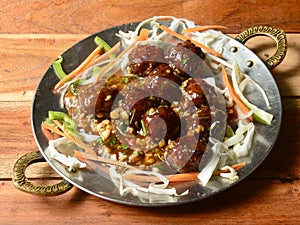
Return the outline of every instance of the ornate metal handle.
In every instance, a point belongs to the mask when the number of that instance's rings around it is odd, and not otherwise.
[[[269,69],[271,69],[275,67],[281,63],[285,56],[287,51],[287,39],[285,34],[283,30],[275,28],[268,26],[254,26],[256,27],[251,27],[243,31],[235,37],[236,40],[244,44],[248,40],[256,36],[268,36],[272,38],[276,43],[277,44],[277,48],[275,54],[271,57],[265,61],[265,62]]]
[[[52,185],[47,186],[35,185],[29,181],[25,175],[25,171],[27,167],[31,164],[41,162],[45,162],[45,160],[41,154],[40,152],[33,152],[25,155],[18,159],[14,166],[13,171],[13,182],[16,188],[28,193],[40,195],[58,195],[64,193],[69,190],[73,187],[73,185],[63,179],[60,183]]]

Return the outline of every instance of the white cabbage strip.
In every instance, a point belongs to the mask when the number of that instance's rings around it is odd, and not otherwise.
[[[126,195],[127,193],[131,193],[137,196],[139,191],[147,193],[151,193],[164,195],[179,196],[183,196],[188,194],[190,190],[187,190],[181,194],[177,194],[177,190],[173,187],[171,188],[167,188],[169,183],[169,180],[163,175],[159,173],[151,171],[133,170],[129,170],[123,175],[128,174],[143,175],[150,176],[154,176],[158,178],[162,183],[163,184],[150,183],[147,187],[143,187],[129,180],[124,178],[124,176],[116,171],[116,167],[111,165],[110,170],[110,175],[113,181],[117,183],[119,183],[119,191],[120,195]]]
[[[245,125],[240,122],[239,126],[234,135],[230,137],[223,142],[217,142],[213,145],[212,150],[212,155],[209,162],[207,164],[198,175],[198,178],[205,187],[212,176],[214,171],[217,169],[223,170],[225,169],[229,169],[229,173],[221,173],[220,176],[226,178],[233,180],[238,179],[236,171],[231,167],[229,168],[227,162],[233,160],[237,157],[243,157],[248,155],[252,145],[254,133],[255,128],[252,122]]]
[[[67,156],[59,152],[56,148],[60,145],[65,145],[73,143],[69,140],[63,137],[55,140],[49,140],[49,145],[47,149],[48,151],[49,149],[50,157],[50,158],[54,159],[58,161],[69,168],[69,169],[76,168],[82,168],[86,167],[86,163],[84,163],[80,161],[76,158],[75,157]]]

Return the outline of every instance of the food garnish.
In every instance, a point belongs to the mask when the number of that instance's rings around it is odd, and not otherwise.
[[[61,55],[53,64],[53,68],[59,79],[53,90],[62,97],[63,107],[54,111],[49,111],[48,117],[42,124],[42,129],[49,141],[49,149],[53,158],[68,167],[82,169],[87,165],[100,168],[109,175],[118,188],[121,195],[131,194],[136,195],[140,192],[175,196],[179,197],[189,194],[188,190],[178,194],[173,184],[180,182],[199,181],[199,185],[207,186],[213,176],[234,181],[238,179],[238,171],[247,165],[243,158],[251,153],[256,123],[271,125],[274,116],[266,111],[271,107],[265,92],[253,79],[242,71],[237,63],[229,63],[222,57],[223,48],[229,37],[220,32],[209,32],[213,29],[227,29],[219,25],[198,26],[189,20],[166,16],[149,18],[140,23],[135,30],[116,33],[120,40],[112,46],[98,36],[94,37],[95,48],[79,66],[67,75],[64,71],[62,64],[66,63]],[[250,84],[262,94],[268,109],[264,110],[256,106],[254,101],[250,102],[243,90]],[[72,143],[73,151],[63,151],[64,147]]]

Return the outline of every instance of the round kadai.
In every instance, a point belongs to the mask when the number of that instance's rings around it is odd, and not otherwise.
[[[128,24],[103,31],[91,36],[80,42],[60,56],[49,69],[39,84],[33,104],[32,118],[34,131],[43,156],[57,172],[70,183],[92,194],[108,200],[131,205],[149,206],[176,205],[204,199],[230,187],[249,175],[266,157],[276,140],[281,120],[280,96],[276,85],[267,67],[257,56],[242,44],[214,29],[226,29],[221,26],[197,26],[190,20],[171,17],[154,17],[139,23]]]

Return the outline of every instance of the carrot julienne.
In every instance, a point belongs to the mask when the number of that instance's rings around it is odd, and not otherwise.
[[[220,58],[222,57],[222,54],[216,51],[201,43],[193,40],[191,38],[190,41],[197,46],[205,50],[213,55],[214,55]]]
[[[183,33],[195,32],[199,31],[197,32],[201,32],[211,29],[229,29],[225,26],[219,25],[206,25],[202,26],[199,26],[191,28],[187,28],[183,30]]]
[[[157,26],[164,31],[177,38],[184,41],[189,40],[194,44],[199,47],[205,50],[211,54],[216,56],[218,57],[222,57],[222,55],[218,52],[199,42],[195,41],[194,40],[187,37],[174,31],[163,25],[161,25]]]
[[[172,183],[173,182],[184,182],[193,181],[198,179],[197,177],[199,173],[200,172],[189,172],[187,173],[167,175],[166,174],[166,178]],[[149,176],[132,174],[124,174],[123,176],[125,179],[141,181],[150,182],[159,182],[161,181],[157,178],[153,176]],[[246,166],[246,162],[242,162],[242,163],[235,164],[231,166],[235,171],[237,171],[241,169],[245,166]],[[227,169],[225,170],[219,170],[214,172],[213,175],[216,176],[220,175],[222,173],[226,173],[231,172]]]
[[[103,68],[98,74],[94,82],[95,83],[97,83],[101,76],[115,63],[115,60],[112,60],[110,63],[103,67]],[[115,58],[118,59],[119,59],[135,46],[135,43],[139,40],[135,40],[134,42],[123,51]]]
[[[45,137],[49,140],[54,140],[58,138],[56,137],[55,136],[55,135],[49,131],[49,130],[45,128],[44,123],[42,123],[41,126],[42,133],[43,133]]]
[[[126,49],[117,56],[117,59],[121,58],[121,57],[136,45],[134,44],[138,41],[143,41],[148,39],[148,36],[150,32],[148,29],[143,28],[143,30],[142,28],[138,37],[137,35],[137,37],[133,44],[127,47],[127,49]],[[97,76],[95,80],[96,83],[102,75],[114,64],[114,61],[111,61],[110,63],[105,66]],[[111,48],[111,51],[115,51],[118,47],[119,50],[120,46],[120,42]],[[111,54],[111,52],[109,51],[105,53],[104,52],[103,56],[107,54],[107,53]],[[103,60],[102,56],[100,56],[101,60]],[[99,61],[99,59],[95,59],[98,61]],[[94,62],[93,64],[95,64]]]
[[[49,124],[45,122],[41,123],[45,130],[46,129],[54,133],[66,138],[70,140],[78,146],[83,148],[83,149],[87,150],[91,149],[89,147],[79,140],[76,139],[66,132],[63,128],[63,127],[62,123],[56,120],[53,120],[54,124],[52,125]],[[92,150],[91,152],[93,152]]]
[[[240,99],[234,90],[232,86],[229,81],[226,71],[224,66],[222,66],[222,77],[225,84],[228,89],[229,93],[233,100],[239,107],[244,114],[248,114],[250,111],[250,109],[244,105],[244,104]]]
[[[63,127],[62,123],[57,120],[55,120],[53,121],[56,126],[61,129],[64,135],[63,136],[67,138],[77,145],[78,146],[86,150],[91,150],[89,151],[93,152],[86,144],[70,135],[68,132],[63,129]]]
[[[54,126],[49,124],[45,122],[44,121],[41,125],[42,131],[44,135],[45,135],[48,140],[51,140],[56,139],[55,136],[55,135],[64,136],[63,132],[62,132]]]
[[[89,153],[78,151],[80,150],[74,150],[74,157],[75,157],[83,161],[88,161],[93,162],[93,167],[95,167],[98,165],[95,163],[106,163],[108,164],[120,166],[124,168],[137,170],[138,169],[132,166],[121,162],[116,160],[111,159],[98,156],[89,154]]]
[[[118,161],[98,156],[92,151],[89,147],[79,140],[77,140],[73,137],[63,130],[63,125],[58,121],[54,119],[54,123],[57,127],[44,123],[45,128],[70,140],[77,145],[88,151],[84,153],[74,149],[74,156],[82,160],[89,160],[96,161],[102,163],[106,163],[124,167],[130,169],[138,170],[138,168],[122,163]],[[196,180],[199,172],[190,172],[188,173],[176,174],[170,175],[166,175],[170,183],[171,182],[184,182]],[[134,180],[138,180],[148,182],[158,182],[161,181],[152,176],[137,175],[131,174],[125,174],[123,178]],[[235,164],[231,166],[236,172],[246,165],[246,162]],[[227,169],[225,170],[220,170],[213,173],[216,176],[221,174],[219,173],[226,173],[230,171]]]
[[[53,121],[55,125],[51,125],[44,122],[43,124],[44,128],[49,130],[52,132],[68,139],[78,146],[84,149],[86,152],[83,153],[77,150],[74,150],[74,156],[76,156],[82,160],[86,159],[100,162],[105,163],[121,166],[130,169],[136,169],[134,170],[138,169],[134,167],[120,162],[118,161],[107,158],[101,157],[96,155],[96,153],[90,149],[91,148],[81,141],[71,136],[68,132],[63,129],[63,125],[59,121],[55,120]]]
[[[91,66],[96,64],[104,60],[109,59],[110,55],[113,54],[114,54],[119,50],[120,46],[120,42],[117,43],[109,50],[103,54],[99,56],[95,56],[97,57],[95,58],[90,62],[88,66]]]
[[[170,175],[166,175],[166,177],[169,181],[170,182],[184,182],[197,180],[197,175],[200,173],[198,172],[188,172],[190,173],[176,174]],[[125,179],[137,181],[150,182],[160,182],[160,181],[157,177],[153,176],[149,176],[133,174],[124,174],[123,176]]]
[[[138,37],[137,38],[138,41],[142,41],[147,40],[150,32],[148,29],[144,28],[142,28]]]
[[[68,81],[72,79],[77,76],[81,72],[86,69],[89,63],[93,60],[95,56],[101,54],[103,46],[97,46],[92,52],[79,66],[66,76],[62,79],[55,85],[54,90],[55,91],[63,85]]]
[[[46,123],[42,123],[41,126],[42,133],[43,133],[45,137],[49,140],[54,140],[58,138],[59,137],[54,136],[58,134],[52,133],[49,129],[48,130],[45,126]]]
[[[167,177],[169,180],[169,182],[182,182],[196,180],[199,173],[200,172],[188,172],[190,173],[176,174],[172,175],[168,175]],[[235,164],[231,166],[236,172],[245,166],[246,166],[246,162],[242,162],[242,163]],[[213,175],[216,176],[220,175],[222,173],[226,173],[231,172],[227,169],[225,170],[219,170],[214,172]]]

